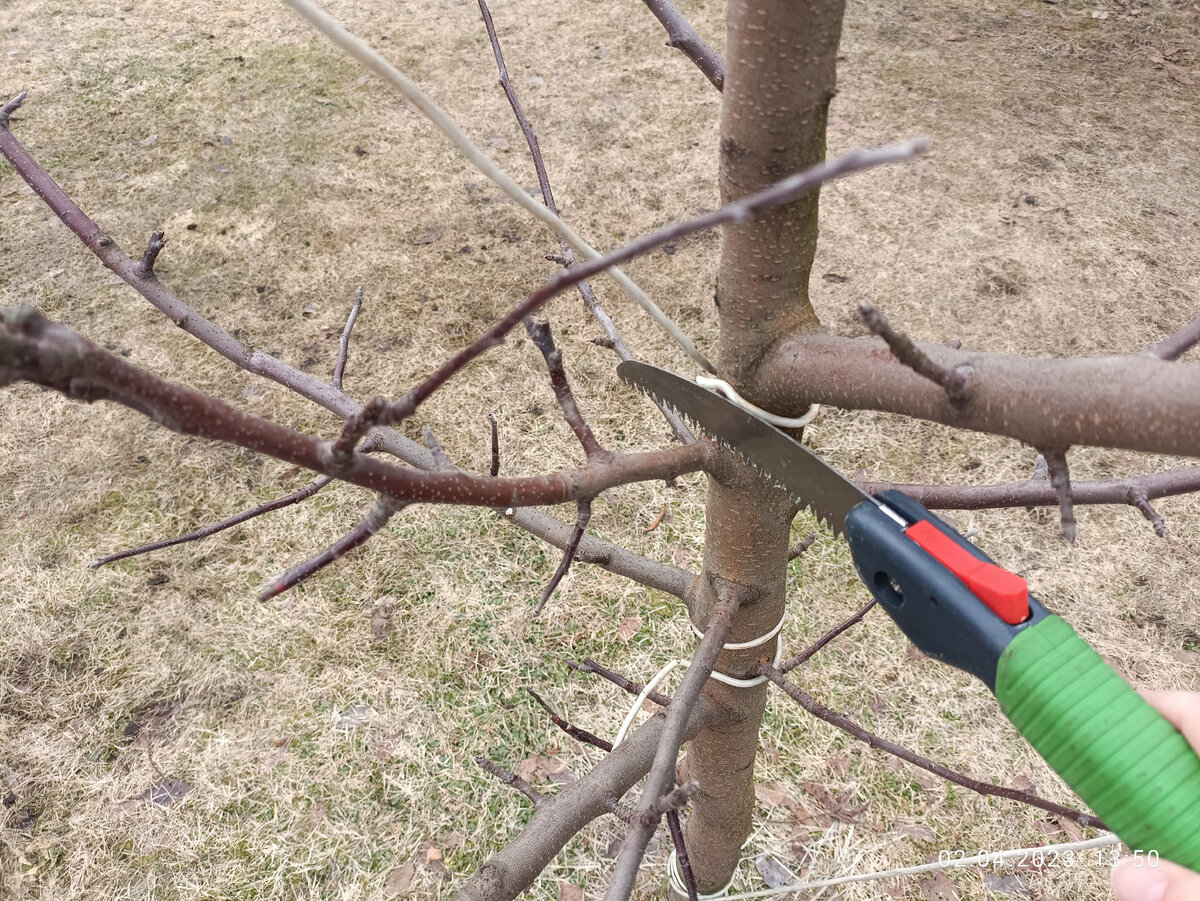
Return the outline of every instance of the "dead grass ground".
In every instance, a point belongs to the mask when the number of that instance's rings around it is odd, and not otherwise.
[[[422,509],[404,513],[366,550],[271,605],[252,600],[261,582],[339,536],[370,503],[357,489],[328,489],[304,506],[181,548],[90,572],[84,565],[102,553],[211,522],[302,485],[306,477],[268,459],[174,436],[119,408],[78,406],[23,386],[0,394],[0,581],[8,594],[0,618],[0,898],[382,898],[412,871],[412,897],[444,897],[529,816],[525,804],[474,768],[472,754],[510,764],[554,753],[582,773],[595,754],[563,741],[521,692],[533,684],[583,726],[611,735],[627,701],[606,687],[569,675],[555,655],[591,655],[641,679],[691,643],[674,601],[581,566],[537,623],[528,612],[557,555],[482,512]],[[142,2],[76,4],[13,0],[0,6],[0,95],[31,91],[15,128],[49,170],[127,248],[164,226],[171,242],[159,265],[164,281],[235,335],[318,374],[329,372],[354,285],[367,291],[346,385],[357,397],[399,392],[544,277],[548,237],[467,167],[425,123],[274,3]],[[831,329],[855,333],[854,301],[868,298],[914,334],[986,349],[1052,355],[1138,351],[1196,314],[1200,301],[1200,73],[1195,9],[1169,1],[886,3],[850,5],[830,149],[926,132],[936,148],[925,161],[840,183],[826,192],[815,302]],[[564,214],[600,247],[713,205],[718,98],[633,0],[596,0],[572,11],[544,0],[508,0],[493,8],[515,83],[538,130]],[[747,855],[769,852],[792,867],[806,845],[813,876],[919,863],[943,849],[990,849],[1067,838],[1047,817],[928,781],[774,699],[763,737],[763,800]],[[1161,542],[1133,510],[1082,510],[1079,544],[1064,546],[1049,514],[1020,510],[955,516],[1143,687],[1200,688],[1196,500],[1188,497],[1159,504],[1175,536]],[[0,169],[0,299],[34,303],[130,360],[287,424],[331,433],[331,417],[207,353],[102,270],[6,167]],[[882,734],[986,779],[1030,777],[1045,794],[1067,801],[1069,793],[1014,735],[978,684],[910,656],[896,629],[875,616],[799,674],[806,689]],[[501,92],[474,3],[331,3],[332,10],[420,81],[514,175],[535,183]],[[486,465],[486,412],[498,412],[507,472],[572,466],[577,456],[530,345],[517,338],[427,405],[424,419],[464,466]],[[1009,442],[876,415],[829,413],[812,428],[812,441],[841,465],[882,479],[985,482],[1025,477],[1033,453]],[[611,447],[653,446],[666,439],[663,424],[620,384],[577,301],[562,299],[551,312],[589,419]],[[702,532],[701,484],[624,489],[617,508],[598,503],[594,531],[653,557],[697,564]],[[712,346],[717,237],[700,236],[627,268],[703,345]],[[827,535],[793,567],[798,602],[783,635],[797,649],[865,600],[843,548]],[[602,821],[570,845],[530,893],[552,899],[561,880],[599,892],[615,827]],[[1022,874],[1025,895],[1061,899],[1105,896],[1105,869],[1090,859],[1070,869]],[[808,780],[868,805],[856,824],[798,824],[781,796],[815,807]],[[641,356],[687,370],[680,356],[606,283],[601,291]],[[1173,462],[1090,450],[1072,457],[1079,477],[1119,475]],[[193,786],[177,804],[128,803],[166,776]],[[951,876],[961,898],[993,897],[1000,870]],[[720,45],[721,3],[685,3],[699,29]],[[845,888],[844,899],[881,898],[882,887]],[[626,644],[614,626],[631,617],[641,625]],[[643,531],[665,503],[671,515],[654,533]],[[762,885],[746,863],[740,886]]]

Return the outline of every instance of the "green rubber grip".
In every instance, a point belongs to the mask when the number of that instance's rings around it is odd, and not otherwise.
[[[1002,654],[997,668],[996,696],[1007,717],[1059,775],[1130,848],[1158,852],[1161,857],[1200,871],[1200,759],[1181,734],[1141,697],[1061,618],[1051,615],[1017,635]]]

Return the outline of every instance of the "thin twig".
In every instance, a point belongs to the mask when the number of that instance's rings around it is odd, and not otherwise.
[[[567,734],[580,741],[598,748],[606,752],[611,752],[613,747],[610,742],[572,724],[560,716],[536,691],[527,687],[526,690],[547,713],[555,725]]]
[[[799,687],[787,679],[780,670],[768,664],[761,664],[757,671],[779,687],[805,710],[874,748],[882,750],[952,782],[983,795],[992,795],[1018,801],[1070,819],[1082,826],[1107,829],[1103,822],[1096,817],[1042,798],[1034,793],[975,780],[867,731],[848,717],[822,705]]]
[[[666,818],[668,827],[675,849],[677,862],[687,893],[689,901],[698,901],[698,892],[694,874],[692,870],[684,839],[684,835],[680,820],[679,812],[675,810],[667,811]]]
[[[340,389],[343,385],[343,377],[348,358],[349,344],[352,330],[360,313],[363,297],[363,289],[360,285],[355,292],[353,304],[340,339],[338,355],[331,383],[335,387]]]
[[[1200,317],[1197,317],[1171,335],[1148,350],[1146,354],[1163,360],[1172,361],[1177,359],[1200,341]]]
[[[645,4],[668,32],[667,46],[678,49],[692,61],[719,91],[723,91],[725,72],[725,64],[720,55],[705,42],[670,0],[644,0]]]
[[[380,497],[369,512],[348,533],[316,556],[290,568],[263,588],[258,597],[258,601],[267,601],[297,585],[328,565],[341,558],[373,537],[405,504],[386,497]]]
[[[580,499],[577,503],[577,517],[573,532],[558,566],[550,581],[545,588],[534,611],[534,616],[540,615],[546,603],[568,571],[575,557],[591,516],[591,499]]]
[[[498,477],[500,469],[500,454],[498,434],[498,427],[496,419],[494,415],[489,412],[488,417],[490,428],[491,463],[489,473],[492,478]]]
[[[1068,465],[1065,451],[1042,451],[1047,464],[1050,484],[1055,489],[1060,509],[1061,529],[1064,538],[1070,543],[1075,543],[1077,524],[1074,512],[1073,494]]]
[[[1131,504],[1141,512],[1152,525],[1157,536],[1161,538],[1168,537],[1169,532],[1163,519],[1151,505],[1147,496],[1143,491],[1131,495]]]
[[[528,146],[538,179],[544,205],[557,216],[558,210],[554,200],[549,178],[536,134],[521,105],[509,77],[503,55],[486,0],[479,0],[481,14],[487,30],[499,73],[499,83],[504,91]],[[584,279],[577,286],[586,306],[604,330],[606,346],[614,350],[622,361],[634,359],[615,323],[597,299],[589,281]],[[683,419],[664,403],[658,403],[659,408],[679,440],[687,444],[695,440]],[[561,253],[547,255],[547,259],[568,269],[577,263],[569,243],[559,234],[558,241]]]
[[[475,761],[481,768],[495,776],[503,783],[518,791],[530,800],[535,809],[546,803],[550,799],[537,791],[524,779],[502,768],[487,758],[480,756],[474,756]]]
[[[658,816],[642,818],[642,814],[653,813],[675,779],[677,759],[685,725],[692,709],[711,674],[732,626],[742,595],[736,588],[719,581],[714,587],[717,599],[699,644],[673,702],[666,712],[667,721],[633,819],[625,837],[615,870],[605,895],[605,901],[628,901],[634,887],[644,852],[657,824]]]
[[[903,364],[922,376],[943,387],[950,402],[955,406],[962,406],[969,400],[974,382],[974,369],[968,364],[961,365],[952,370],[948,370],[932,360],[915,345],[911,339],[895,330],[891,325],[884,314],[866,301],[861,301],[858,306],[860,316],[871,332],[883,339],[895,357]]]
[[[333,481],[332,477],[322,475],[307,486],[291,494],[263,504],[222,521],[174,538],[153,542],[102,557],[88,564],[89,568],[94,569],[120,560],[188,542],[200,540],[239,524],[257,516],[299,503],[312,496]]]
[[[554,343],[548,321],[528,319],[525,324],[527,333],[542,355],[548,369],[553,390],[564,417],[582,446],[588,460],[599,459],[610,456],[597,440],[579,410],[565,372],[561,352]]]
[[[817,641],[797,655],[779,666],[779,671],[785,674],[804,663],[834,639],[851,627],[861,621],[877,602],[873,597],[866,605],[849,618],[831,629]]]
[[[576,662],[564,657],[564,662],[571,668],[579,672],[598,675],[621,688],[630,694],[636,696],[640,695],[645,687],[599,664],[590,658],[584,658],[582,662]],[[652,691],[647,695],[647,699],[661,707],[668,707],[671,703],[671,698],[657,691]]]
[[[789,549],[788,558],[789,562],[798,558],[814,544],[819,534],[814,531],[798,542],[793,547]]]

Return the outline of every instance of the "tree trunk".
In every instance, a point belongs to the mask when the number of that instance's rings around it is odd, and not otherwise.
[[[824,159],[827,109],[834,93],[835,64],[845,0],[730,0],[727,15],[728,41],[721,142],[721,202],[741,197]],[[814,193],[745,224],[725,229],[717,295],[721,326],[720,349],[722,376],[736,385],[750,382],[761,359],[783,336],[820,326],[808,298],[809,275],[816,247],[818,198]],[[703,629],[713,600],[711,579],[722,578],[745,591],[730,641],[743,642],[768,633],[784,613],[789,526],[794,511],[790,498],[762,484],[748,468],[710,477],[706,517],[705,575],[697,580],[691,611],[693,622]],[[705,698],[734,712],[733,725],[700,733],[687,747],[686,772],[702,785],[687,822],[686,842],[700,893],[719,891],[731,877],[750,829],[754,803],[754,765],[766,688],[733,688],[713,680],[707,686]],[[757,647],[723,654],[717,669],[735,676],[750,673],[758,660],[774,658],[776,639]]]

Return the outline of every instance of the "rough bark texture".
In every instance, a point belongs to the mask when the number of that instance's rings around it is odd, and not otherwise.
[[[731,0],[727,10],[727,70],[721,126],[720,190],[723,203],[747,195],[791,173],[804,169],[824,159],[827,111],[834,92],[836,59],[844,0],[815,0],[801,4],[785,0]],[[742,225],[725,229],[717,296],[721,319],[720,355],[723,376],[736,385],[743,381],[769,346],[786,333],[811,330],[819,324],[808,299],[808,281],[817,241],[818,196],[815,192]]]
[[[758,746],[758,730],[765,706],[767,685],[738,689],[710,679],[704,696],[709,703],[730,712],[730,720],[702,732],[689,743],[686,760],[687,777],[698,781],[702,789],[693,799],[685,837],[700,893],[710,893],[724,887],[738,862],[742,845],[751,830],[754,805],[754,762]],[[791,500],[775,490],[762,488],[749,471],[741,470],[729,482],[711,478],[706,512],[707,528],[704,570],[739,586],[743,598],[729,643],[747,642],[770,632],[784,613]],[[777,637],[754,648],[723,652],[716,669],[738,678],[753,678],[759,661],[775,659]],[[715,598],[706,576],[699,577],[691,604],[692,621],[703,630]]]

